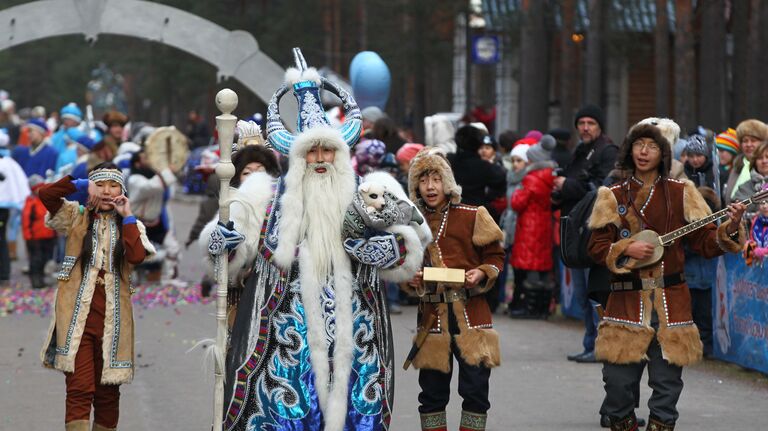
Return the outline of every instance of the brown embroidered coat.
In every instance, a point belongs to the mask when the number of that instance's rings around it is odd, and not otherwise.
[[[458,268],[467,270],[478,268],[485,273],[486,279],[480,290],[484,291],[490,289],[504,263],[504,252],[501,244],[503,233],[484,207],[477,207],[461,204],[446,204],[441,210],[424,212],[435,240],[428,247],[428,265],[436,267]],[[500,355],[498,333],[493,329],[490,309],[484,295],[475,295],[466,300],[449,303],[421,303],[418,317],[420,330],[426,325],[429,314],[434,314],[436,318],[422,347],[413,362],[415,368],[435,369],[445,372],[450,370],[451,355],[450,351],[451,335],[448,328],[447,307],[452,307],[458,323],[459,333],[453,337],[464,360],[471,365],[483,364],[489,368],[500,365]]]
[[[96,283],[101,281],[98,276],[100,271],[104,270],[103,280],[106,297],[106,308],[102,349],[103,355],[102,384],[122,384],[132,381],[134,366],[134,341],[130,278],[134,265],[155,253],[155,249],[147,238],[144,226],[139,222],[118,226],[116,218],[112,213],[102,213],[94,220],[90,239],[86,238],[91,220],[88,210],[76,202],[64,200],[64,197],[76,191],[69,176],[40,190],[40,196],[50,213],[47,217],[47,225],[66,237],[65,258],[58,276],[59,280],[53,314],[46,339],[41,352],[41,359],[44,366],[67,372],[74,372],[75,360],[84,329]],[[122,238],[125,254],[121,262],[113,262],[113,250],[116,245],[117,229],[122,229]],[[83,273],[81,265],[83,240],[92,241],[92,256]],[[121,265],[120,278],[116,276],[115,265]]]
[[[711,214],[710,209],[691,181],[659,178],[654,184],[644,184],[633,177],[609,188],[600,187],[588,226],[593,230],[588,251],[596,262],[602,262],[612,271],[614,280],[621,275],[645,279],[684,274],[684,259],[683,240],[695,252],[707,258],[715,257],[728,252],[738,252],[742,246],[726,234],[727,221],[718,227],[714,224],[709,224],[666,247],[661,261],[650,267],[632,271],[621,266],[624,251],[634,240],[629,237],[645,229],[651,229],[660,234],[667,233]],[[677,284],[645,290],[615,291],[610,294],[603,319],[599,326],[595,352],[598,359],[619,364],[640,362],[644,357],[650,342],[656,336],[661,346],[663,355],[670,363],[682,366],[697,362],[702,357],[702,346],[697,328],[692,319],[690,297],[687,285],[684,281]],[[658,317],[658,331],[653,330],[651,322],[653,310]],[[738,240],[743,243],[746,234],[740,226]]]

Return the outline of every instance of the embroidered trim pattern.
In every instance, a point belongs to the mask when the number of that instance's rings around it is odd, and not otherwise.
[[[112,340],[110,363],[110,368],[132,368],[132,361],[117,361],[117,354],[120,336],[121,313],[120,298],[120,280],[113,272],[114,284],[114,293],[113,297],[114,305],[114,319],[113,317],[114,330]]]
[[[443,430],[447,428],[447,421],[445,412],[438,412],[434,413],[422,413],[420,416],[421,422],[421,426],[422,430],[427,431],[432,431]]]
[[[460,430],[477,431],[484,431],[486,427],[487,414],[481,414],[464,411],[463,410],[460,422]]]
[[[64,281],[68,281],[70,278],[72,269],[73,269],[76,262],[77,258],[76,256],[65,256],[61,265],[61,267],[57,275],[57,280]]]

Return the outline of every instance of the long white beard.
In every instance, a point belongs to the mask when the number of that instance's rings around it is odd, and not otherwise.
[[[334,263],[346,258],[341,235],[344,215],[348,199],[342,190],[339,174],[332,164],[323,164],[327,171],[321,174],[314,171],[318,164],[309,164],[307,168],[302,182],[303,194],[303,212],[300,235],[303,239],[310,256],[316,281],[321,285],[332,275]]]

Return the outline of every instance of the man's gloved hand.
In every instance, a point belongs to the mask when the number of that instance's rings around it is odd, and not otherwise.
[[[244,241],[245,237],[234,229],[234,223],[231,221],[225,225],[218,221],[216,228],[211,233],[211,240],[208,247],[208,251],[211,255],[218,256],[225,250],[229,252],[234,250]]]

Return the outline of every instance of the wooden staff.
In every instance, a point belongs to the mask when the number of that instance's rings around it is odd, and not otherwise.
[[[220,150],[220,159],[215,171],[220,181],[219,206],[219,222],[225,225],[229,222],[229,182],[236,172],[231,160],[231,155],[234,133],[237,117],[230,113],[237,107],[238,98],[235,92],[225,88],[217,93],[215,100],[217,107],[222,113],[216,119]],[[217,257],[218,263],[216,306],[217,333],[215,349],[215,374],[213,430],[221,430],[223,425],[224,382],[225,364],[224,360],[226,347],[227,327],[228,254],[226,250]]]

